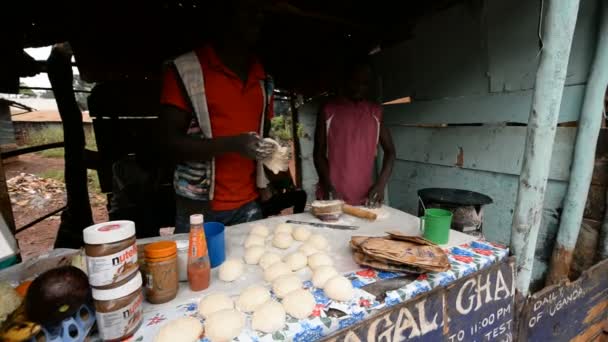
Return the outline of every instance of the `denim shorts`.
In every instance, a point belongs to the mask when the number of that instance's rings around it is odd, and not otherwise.
[[[234,210],[222,211],[212,211],[209,207],[208,202],[201,202],[199,207],[195,201],[189,200],[185,206],[183,200],[177,200],[176,207],[175,234],[182,233],[188,233],[190,228],[189,217],[193,214],[203,214],[205,222],[219,222],[227,226],[234,225],[259,220],[263,218],[261,207],[257,201],[250,202]]]

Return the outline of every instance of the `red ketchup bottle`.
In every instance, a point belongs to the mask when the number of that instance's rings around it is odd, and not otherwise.
[[[200,214],[190,215],[189,251],[188,249],[188,266],[187,270],[189,286],[192,291],[200,291],[208,288],[210,281],[210,263],[203,223],[204,220],[203,215]]]

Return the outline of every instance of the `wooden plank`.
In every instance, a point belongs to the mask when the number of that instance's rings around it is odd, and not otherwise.
[[[405,302],[382,310],[363,322],[339,331],[324,340],[334,342],[353,341],[450,341],[511,341],[514,333],[514,260],[510,258],[459,280],[445,288],[441,287]]]
[[[527,123],[532,99],[532,90],[519,91],[436,99],[427,101],[414,99],[412,103],[384,106],[384,119],[386,124],[397,125],[442,124],[500,123],[506,122],[517,123]],[[563,99],[560,111],[559,122],[578,121],[585,85],[573,85],[564,87]]]
[[[520,322],[519,341],[587,341],[592,340],[595,335],[601,333],[601,325],[608,317],[608,260],[604,260],[583,273],[581,277],[572,283],[563,283],[548,287],[530,297],[526,302],[522,310],[522,318]]]
[[[497,127],[457,127],[431,128],[390,126],[397,149],[397,159],[446,166],[459,166],[466,169],[495,172],[504,174],[519,175],[521,170],[526,133],[526,127],[507,126]],[[557,128],[549,179],[562,181],[568,179],[573,145],[576,129],[563,127]]]
[[[541,5],[539,1],[517,0],[510,1],[488,1],[486,11],[488,19],[487,23],[489,67],[488,72],[490,83],[490,91],[495,92],[511,91],[534,88],[534,78],[536,71],[539,45],[538,38],[539,15]],[[507,20],[510,18],[519,18],[516,20]]]
[[[537,65],[540,45],[539,38],[539,15],[541,2],[525,0],[512,0],[510,1],[488,1],[486,10],[488,27],[488,37],[489,75],[491,91],[497,92],[534,88],[534,77]],[[566,81],[566,85],[580,84],[586,82],[595,45],[598,4],[598,0],[582,0],[581,2],[573,40]],[[507,18],[518,18],[508,22]]]
[[[483,94],[487,92],[487,56],[485,46],[486,37],[483,26],[480,7],[477,2],[455,4],[441,11],[436,11],[417,23],[412,32],[412,39],[385,50],[373,57],[375,68],[382,77],[382,92],[383,102],[414,95],[414,99],[434,99],[452,96],[464,96],[474,94]]]

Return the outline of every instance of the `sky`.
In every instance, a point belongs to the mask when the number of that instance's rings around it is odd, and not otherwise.
[[[20,81],[31,87],[46,87],[50,88],[51,86],[46,73],[41,73],[32,77],[22,78],[21,77]],[[37,61],[45,61],[48,57],[51,50],[51,45],[46,47],[36,48],[28,48],[24,50]],[[79,74],[79,73],[76,67],[73,67],[74,74]]]

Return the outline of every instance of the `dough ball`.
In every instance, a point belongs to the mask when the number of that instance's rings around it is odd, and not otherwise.
[[[315,287],[319,288],[323,288],[325,284],[328,280],[334,276],[338,275],[338,273],[334,267],[330,266],[321,266],[317,268],[314,271],[312,278],[312,282]]]
[[[193,317],[182,317],[171,321],[162,326],[158,333],[154,338],[154,342],[173,342],[177,341],[190,342],[198,342],[203,331],[203,326],[199,320]]]
[[[328,240],[327,242],[326,238],[321,235],[317,234],[314,234],[309,237],[307,243],[309,243],[313,246],[318,250],[323,250],[327,249],[328,245]]]
[[[265,226],[261,225],[254,225],[251,230],[250,233],[250,235],[257,235],[262,237],[265,238],[270,234],[270,230]]]
[[[293,234],[292,234],[294,239],[298,241],[304,241],[308,240],[311,235],[311,233],[309,229],[305,227],[301,226],[299,226],[294,229]]]
[[[303,254],[299,252],[295,252],[291,254],[290,254],[285,257],[284,262],[290,267],[292,271],[296,271],[306,267],[308,261],[306,256]]]
[[[226,282],[231,282],[235,280],[241,276],[244,270],[244,266],[242,261],[238,259],[229,259],[222,264],[219,269],[219,279]]]
[[[282,262],[277,262],[268,267],[264,272],[264,277],[265,281],[270,282],[274,281],[274,280],[280,276],[293,273],[292,272],[290,268],[287,264],[286,264]]]
[[[311,315],[316,305],[315,297],[308,291],[303,289],[299,289],[289,293],[283,298],[282,303],[286,313],[297,319],[305,319]]]
[[[202,317],[206,319],[213,313],[221,310],[234,308],[234,303],[232,299],[226,295],[222,293],[217,293],[206,296],[202,299],[199,303],[198,309],[199,313]]]
[[[279,224],[275,229],[274,233],[275,235],[279,233],[286,233],[291,234],[293,230],[293,228],[291,224],[285,223],[281,223],[283,224]]]
[[[214,313],[205,321],[205,337],[209,339],[212,342],[219,342],[230,341],[240,335],[245,323],[245,315],[236,310],[232,309],[226,309]],[[173,341],[179,341],[178,339]]]
[[[259,285],[255,285],[247,288],[241,293],[236,303],[236,307],[240,310],[247,313],[255,310],[259,306],[267,301],[271,299],[269,291],[264,287]]]
[[[297,250],[301,253],[307,257],[318,252],[318,251],[315,246],[314,246],[308,242],[304,244]]]
[[[273,264],[281,261],[281,256],[275,253],[269,252],[265,252],[261,257],[259,261],[259,264],[262,269],[266,269]]]
[[[273,333],[281,329],[285,326],[285,311],[282,305],[275,301],[268,301],[259,307],[254,313],[252,317],[252,328],[255,330],[267,333]]]
[[[252,265],[258,264],[262,256],[265,252],[265,248],[262,246],[253,246],[251,247],[246,249],[244,258],[245,262],[246,263]]]
[[[272,284],[272,288],[274,293],[278,298],[282,298],[289,293],[295,290],[302,288],[302,282],[299,277],[293,274],[283,275],[278,277],[274,280]]]
[[[344,276],[339,275],[331,278],[326,282],[323,288],[326,295],[330,298],[337,301],[348,301],[352,299],[354,295],[354,290],[351,282]]]
[[[248,237],[245,241],[244,246],[245,248],[249,248],[253,246],[264,246],[265,244],[265,238],[259,235],[252,234],[248,236]]]
[[[278,247],[276,248],[286,249],[290,247],[293,241],[292,235],[289,233],[277,233],[276,235],[275,233],[273,240],[272,239],[273,246]]]
[[[326,254],[322,252],[318,252],[308,257],[308,265],[311,269],[315,270],[317,268],[321,266],[332,266],[333,264],[333,260]]]

